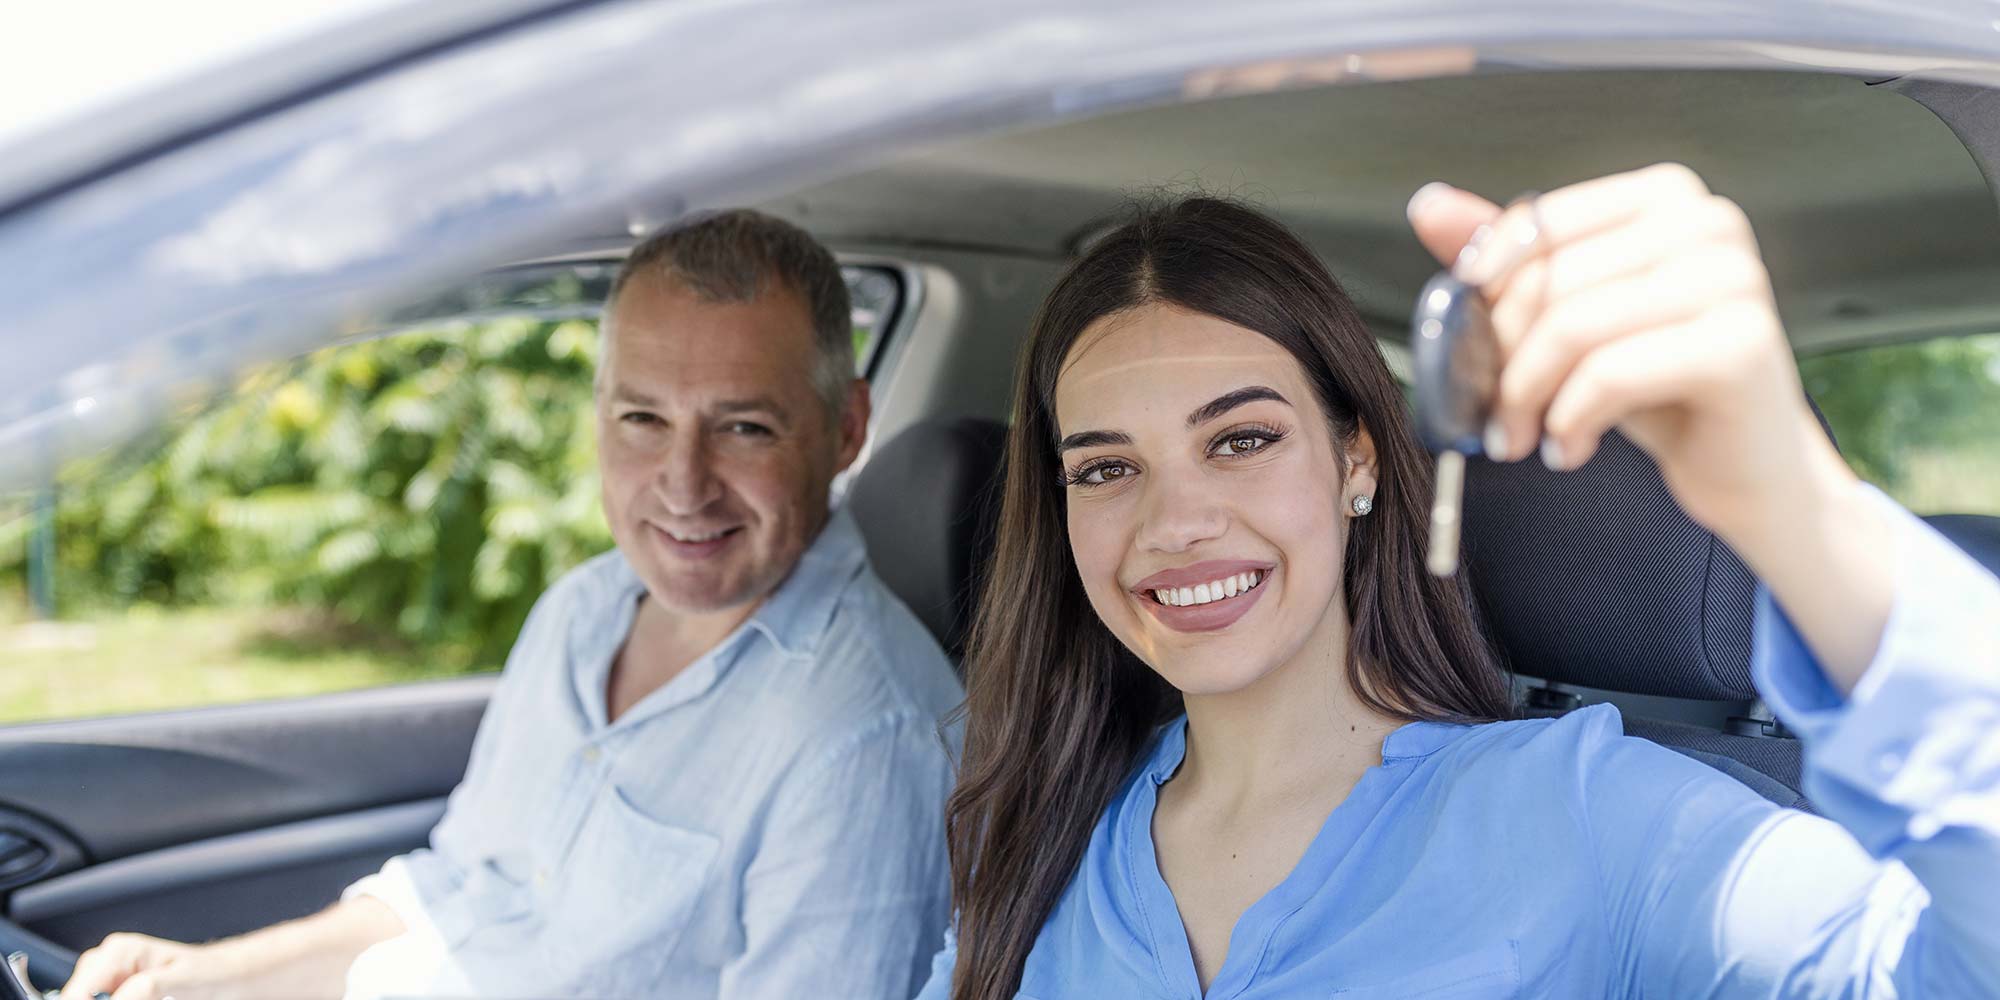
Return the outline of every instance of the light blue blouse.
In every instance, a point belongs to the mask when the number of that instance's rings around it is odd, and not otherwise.
[[[1768,593],[1758,597],[1753,674],[1768,703],[1806,741],[1806,791],[1826,818],[1779,808],[1707,765],[1624,734],[1617,709],[1601,704],[1555,719],[1462,726],[1410,723],[1387,737],[1382,759],[1330,815],[1293,872],[1241,916],[1207,998],[1342,1000],[1544,997],[2000,997],[2000,582],[1885,497],[1897,527],[1896,603],[1875,660],[1851,698],[1838,695]],[[1159,873],[1150,832],[1157,791],[1184,758],[1184,720],[1168,726],[1095,828],[1079,870],[1044,926],[1026,963],[1021,998],[1200,998],[1202,994],[1175,901]],[[955,952],[949,937],[920,1000],[944,1000]]]

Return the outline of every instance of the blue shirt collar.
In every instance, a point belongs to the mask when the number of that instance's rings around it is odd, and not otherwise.
[[[1402,725],[1385,737],[1382,755],[1384,764],[1429,756],[1469,731],[1471,727],[1447,723],[1419,721]],[[1145,776],[1156,785],[1166,783],[1184,760],[1187,718],[1184,713],[1165,725],[1143,770]]]
[[[844,510],[836,510],[787,576],[748,619],[663,688],[650,694],[619,721],[621,729],[705,694],[740,657],[752,635],[762,635],[783,660],[815,655],[847,583],[864,568],[866,557],[858,527]],[[608,571],[585,584],[591,588],[570,606],[587,610],[567,622],[572,675],[581,709],[593,729],[606,725],[604,700],[611,660],[627,638],[645,585],[621,554],[612,559]]]

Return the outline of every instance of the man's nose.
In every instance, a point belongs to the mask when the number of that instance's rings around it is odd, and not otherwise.
[[[1144,550],[1167,553],[1183,552],[1202,542],[1219,537],[1226,530],[1229,520],[1222,488],[1199,475],[1178,475],[1155,474],[1140,504],[1142,521],[1136,537],[1137,544]]]
[[[687,516],[698,514],[721,497],[721,483],[713,467],[713,454],[700,434],[675,435],[668,446],[667,453],[654,478],[654,489],[670,515]]]

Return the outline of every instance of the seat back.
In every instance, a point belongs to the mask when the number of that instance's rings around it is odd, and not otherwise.
[[[1808,807],[1800,786],[1801,747],[1780,728],[1755,717],[1756,692],[1750,678],[1750,642],[1756,582],[1745,565],[1724,544],[1681,511],[1649,456],[1614,432],[1587,465],[1570,473],[1553,473],[1534,461],[1498,465],[1475,458],[1468,469],[1464,515],[1465,563],[1470,582],[1508,665],[1520,674],[1555,684],[1645,696],[1651,706],[1702,703],[1685,715],[1713,720],[1701,723],[1625,710],[1626,730],[1714,766],[1784,806]],[[1528,714],[1559,714],[1582,704],[1582,698],[1554,687],[1528,691]]]
[[[853,481],[845,502],[859,526],[873,568],[889,588],[915,612],[956,664],[960,660],[982,569],[989,554],[997,515],[1006,426],[996,421],[964,418],[916,423],[876,450]]]
[[[1964,514],[1927,515],[1924,520],[1946,538],[1959,547],[1990,571],[2000,576],[2000,517]]]

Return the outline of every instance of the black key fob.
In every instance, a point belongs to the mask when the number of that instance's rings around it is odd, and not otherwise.
[[[1484,429],[1491,416],[1497,394],[1500,363],[1499,344],[1488,307],[1479,289],[1441,271],[1426,284],[1417,300],[1411,323],[1414,409],[1422,442],[1433,452],[1454,451],[1467,455],[1481,454]]]

